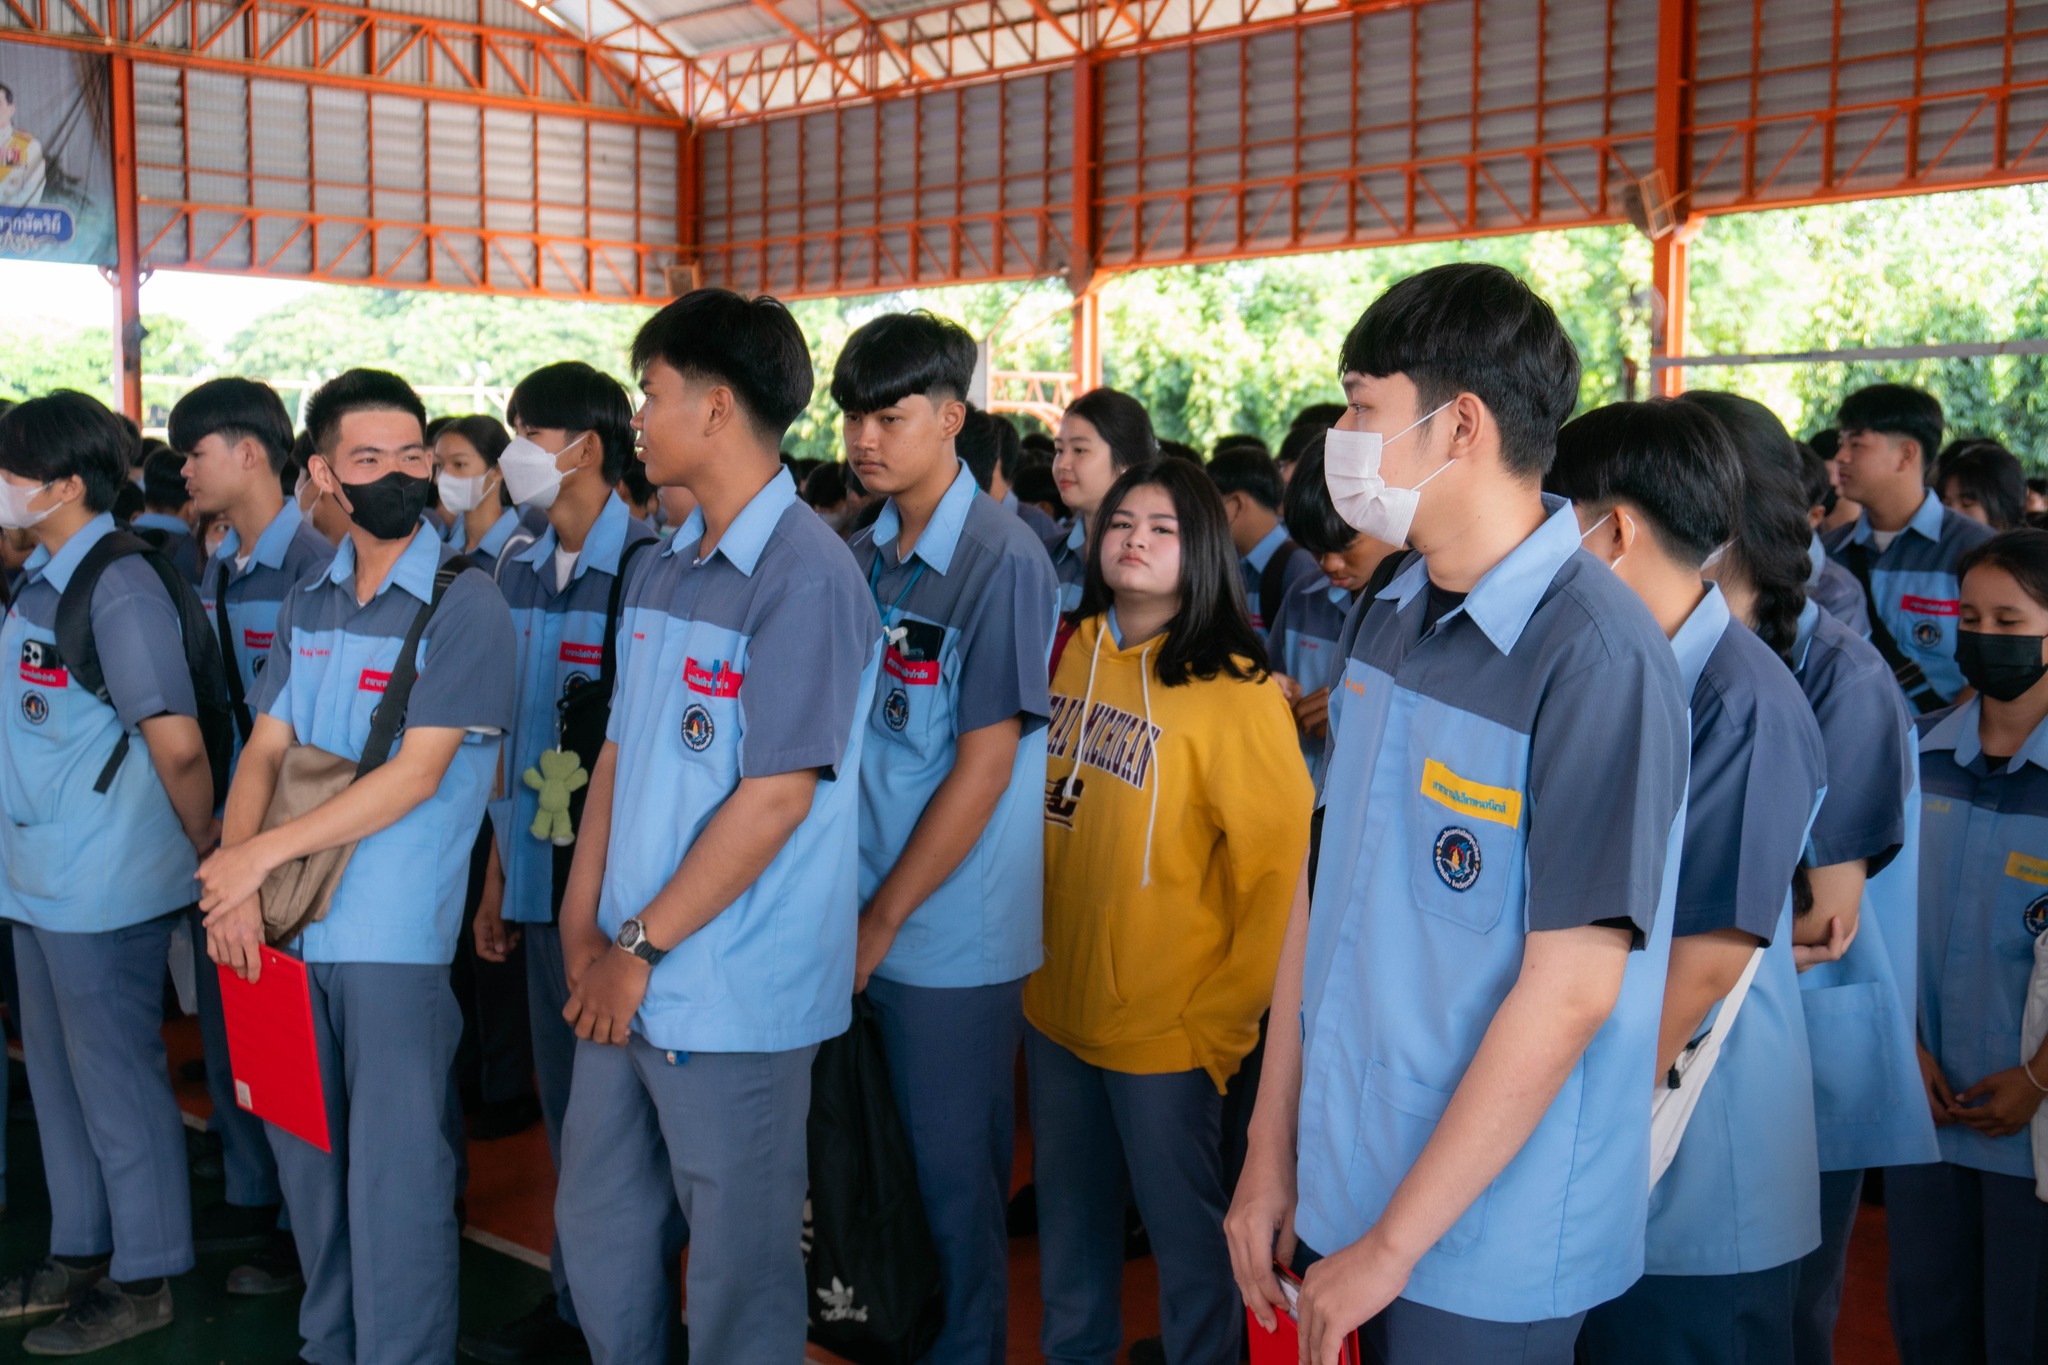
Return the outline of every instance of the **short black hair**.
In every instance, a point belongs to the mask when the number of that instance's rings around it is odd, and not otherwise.
[[[880,411],[916,394],[937,402],[964,400],[971,385],[978,352],[972,336],[957,324],[924,309],[913,312],[884,314],[862,325],[849,336],[835,363],[830,389],[833,400],[845,414],[860,415]]]
[[[1056,445],[1053,437],[1042,431],[1033,431],[1020,437],[1020,445],[1023,451],[1033,452],[1043,456],[1049,462],[1056,452]]]
[[[424,442],[425,410],[417,394],[403,378],[386,371],[354,367],[328,381],[313,393],[306,407],[306,427],[312,436],[314,452],[324,456],[332,454],[343,417],[361,411],[397,411],[412,414],[420,423]]]
[[[2024,523],[2027,486],[2024,471],[2017,458],[1998,442],[1980,438],[1958,443],[1958,447],[1945,453],[1937,469],[1935,493],[1943,496],[1951,484],[1957,485],[1959,495],[1982,506],[1993,529],[2004,531],[2016,528]]]
[[[1261,506],[1276,513],[1280,511],[1284,483],[1278,466],[1271,456],[1250,446],[1222,448],[1212,457],[1207,469],[1220,494],[1226,496],[1234,492],[1244,493]]]
[[[1675,560],[1694,568],[1735,533],[1743,490],[1742,461],[1725,426],[1701,406],[1674,398],[1610,404],[1571,421],[1558,434],[1556,457],[1545,483],[1546,490],[1589,508],[1604,508],[1625,500],[1641,510],[1657,543]]]
[[[1013,422],[990,412],[996,447],[997,465],[1007,484],[1014,484],[1022,459],[1021,439]]]
[[[94,513],[110,511],[123,487],[128,486],[128,434],[114,413],[96,398],[74,390],[60,389],[19,403],[0,418],[0,470],[45,484],[76,476],[82,482],[85,507]]]
[[[622,383],[582,361],[562,361],[537,369],[521,380],[507,400],[506,422],[522,423],[530,428],[596,433],[601,446],[601,478],[616,485],[634,452],[633,413],[630,399]]]
[[[1870,431],[1889,436],[1912,439],[1919,447],[1923,470],[1930,466],[1941,448],[1944,419],[1941,404],[1932,394],[1902,384],[1884,383],[1861,388],[1844,399],[1837,413],[1837,427],[1841,432]]]
[[[635,455],[627,460],[617,482],[624,484],[629,501],[636,506],[645,505],[656,496],[657,488],[653,483],[642,460]]]
[[[1021,503],[1040,504],[1051,508],[1056,520],[1066,518],[1068,511],[1049,466],[1044,464],[1030,464],[1020,468],[1013,489]]]
[[[1325,430],[1312,431],[1310,440],[1300,447],[1294,477],[1288,482],[1283,503],[1283,519],[1290,539],[1316,557],[1343,553],[1360,534],[1337,513],[1325,482]]]
[[[801,478],[800,495],[805,503],[814,508],[840,506],[853,491],[849,477],[851,471],[842,463],[828,461]]]
[[[1160,454],[1159,445],[1149,414],[1140,402],[1128,394],[1110,388],[1096,388],[1073,400],[1065,411],[1090,423],[1110,448],[1113,469],[1120,471],[1151,462]]]
[[[690,291],[662,308],[642,326],[633,343],[630,360],[637,373],[658,359],[688,379],[708,380],[731,388],[766,443],[776,445],[809,403],[815,386],[810,354],[800,327],[780,300],[764,295],[750,300],[726,289],[708,288]]]
[[[1578,399],[1580,358],[1549,304],[1510,271],[1485,263],[1455,263],[1424,270],[1393,285],[1365,311],[1342,345],[1340,372],[1382,378],[1400,373],[1416,385],[1420,416],[1465,392],[1475,394],[1491,412],[1499,432],[1502,464],[1520,476],[1542,476],[1555,456],[1557,433]]]
[[[488,466],[495,468],[511,439],[503,424],[496,418],[487,414],[468,414],[437,419],[427,430],[430,444],[441,436],[452,434],[459,436],[472,446]]]
[[[166,444],[151,438],[144,438],[143,491],[147,509],[174,514],[181,513],[190,499],[182,469],[184,459]]]
[[[268,385],[245,378],[230,376],[206,381],[183,394],[169,413],[167,431],[170,445],[181,454],[189,454],[206,436],[217,435],[232,445],[246,438],[261,445],[274,472],[285,468],[292,443],[292,425],[288,411],[278,394]]]
[[[1271,455],[1271,448],[1262,436],[1250,433],[1233,433],[1222,437],[1215,442],[1211,451],[1211,460],[1225,452],[1238,449],[1251,449],[1263,454]]]
[[[2000,568],[2009,573],[2038,605],[2048,608],[2048,530],[2025,527],[1999,533],[1964,552],[1957,561],[1956,576],[1959,583],[1976,567],[1987,565]]]
[[[1008,424],[988,413],[970,406],[960,431],[955,439],[955,452],[965,464],[983,492],[990,492],[992,475],[998,466],[999,428],[1007,428]]]
[[[15,103],[15,96],[12,87],[3,82],[0,82],[0,96],[4,96],[7,101],[10,105]]]
[[[1164,438],[1156,438],[1157,454],[1163,458],[1169,458],[1183,461],[1199,467],[1205,467],[1205,463],[1199,451],[1188,443]]]
[[[1308,405],[1296,413],[1290,425],[1290,430],[1304,427],[1323,428],[1333,427],[1344,415],[1347,409],[1345,404],[1332,402]]]
[[[1815,431],[1805,442],[1825,461],[1834,461],[1839,454],[1840,432],[1832,426]]]
[[[1811,568],[1809,553],[1812,536],[1797,444],[1774,413],[1755,400],[1728,392],[1693,389],[1678,400],[1709,413],[1728,434],[1741,469],[1741,493],[1727,557],[1731,569],[1747,579],[1756,594],[1752,612],[1755,632],[1791,666]]]
[[[1275,464],[1283,468],[1297,464],[1311,443],[1320,446],[1331,425],[1299,424],[1291,428],[1283,439],[1275,458]]]

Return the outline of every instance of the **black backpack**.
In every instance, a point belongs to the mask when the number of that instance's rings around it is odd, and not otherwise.
[[[111,707],[91,622],[91,601],[100,578],[111,563],[129,556],[140,556],[156,573],[179,615],[186,662],[197,705],[197,715],[211,770],[216,808],[225,799],[233,750],[233,726],[223,661],[213,638],[213,633],[197,591],[160,551],[131,531],[115,530],[96,542],[81,560],[59,598],[55,630],[58,654],[80,687]],[[105,794],[130,748],[130,736],[124,731],[95,783],[94,792]]]

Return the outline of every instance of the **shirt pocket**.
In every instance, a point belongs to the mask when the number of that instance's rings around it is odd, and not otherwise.
[[[1869,1124],[1886,1118],[1897,1099],[1891,1083],[1900,1072],[1900,1059],[1895,1055],[1900,1007],[1895,989],[1887,982],[1871,981],[1801,991],[1801,997],[1813,1063],[1816,1120],[1821,1124]]]
[[[1512,886],[1519,884],[1522,856],[1520,784],[1486,781],[1475,775],[1504,776],[1497,767],[1468,759],[1453,763],[1425,757],[1419,764],[1419,784],[1408,796],[1416,805],[1410,826],[1411,896],[1423,912],[1484,935],[1499,924]]]
[[[945,648],[945,629],[928,623],[911,621],[902,624],[907,633],[900,642],[886,645],[871,715],[871,728],[886,741],[908,749],[921,758],[927,758],[952,741],[958,679],[958,658]]]
[[[1376,1221],[1394,1192],[1410,1172],[1436,1128],[1452,1095],[1400,1074],[1375,1060],[1368,1062],[1358,1119],[1358,1140],[1354,1148],[1349,1191],[1356,1206]],[[1455,1258],[1471,1248],[1483,1236],[1492,1186],[1487,1187],[1430,1250]]]
[[[65,834],[73,827],[61,822],[23,826],[0,821],[0,855],[9,887],[21,895],[42,900],[60,900],[75,895],[80,881],[70,870],[72,853]]]

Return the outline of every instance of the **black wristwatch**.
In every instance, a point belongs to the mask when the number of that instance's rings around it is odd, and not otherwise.
[[[656,965],[666,956],[666,950],[659,949],[648,940],[642,921],[636,916],[623,921],[615,940],[615,946],[639,958],[651,966]]]

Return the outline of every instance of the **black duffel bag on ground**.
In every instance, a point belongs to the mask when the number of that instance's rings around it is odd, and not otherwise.
[[[864,995],[855,998],[850,1031],[821,1045],[815,1060],[808,1131],[810,1199],[805,1228],[810,1341],[858,1365],[910,1365],[927,1351],[943,1326],[944,1304],[938,1261],[919,1193],[913,1156],[890,1086],[878,1019]]]

